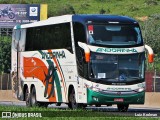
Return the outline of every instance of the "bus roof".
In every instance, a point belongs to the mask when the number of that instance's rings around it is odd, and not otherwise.
[[[14,28],[14,29],[23,28],[28,28],[42,26],[48,25],[61,23],[70,22],[72,21],[72,15],[61,15],[63,16],[59,16],[51,17],[46,20],[44,20],[32,23],[20,25],[16,25]]]
[[[86,23],[91,23],[89,22],[96,23],[112,23],[127,24],[137,24],[138,22],[131,18],[126,16],[114,15],[108,15],[96,14],[98,15],[94,14],[93,15],[89,14],[91,15],[85,14],[87,15],[83,14],[81,15],[74,15],[73,17],[73,21],[80,21]]]
[[[131,18],[126,16],[112,15],[103,15],[99,14],[95,15],[94,13],[94,15],[90,14],[82,14],[76,15],[77,14],[73,15],[66,15],[51,17],[46,20],[44,20],[32,23],[20,25],[15,26],[14,29],[25,28],[35,27],[48,25],[55,24],[64,23],[73,21],[73,22],[90,23],[90,22],[95,23],[107,23],[124,24],[139,24],[135,20]]]

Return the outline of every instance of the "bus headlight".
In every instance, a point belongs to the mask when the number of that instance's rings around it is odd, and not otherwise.
[[[93,87],[92,85],[89,85],[85,83],[84,85],[86,89],[87,88],[88,88],[96,92],[102,91],[101,90],[101,89],[97,87]]]
[[[142,92],[146,89],[144,88],[140,88],[134,91],[138,92]]]
[[[99,92],[101,90],[98,88],[93,87],[92,90],[96,92]]]
[[[98,102],[99,101],[97,97],[93,96],[92,95],[93,100],[94,100]]]

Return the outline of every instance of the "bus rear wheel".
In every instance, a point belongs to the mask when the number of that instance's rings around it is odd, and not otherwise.
[[[126,112],[128,110],[129,104],[117,104],[118,110],[120,112]]]
[[[31,106],[38,106],[38,103],[36,99],[36,90],[34,86],[31,90],[30,98]]]
[[[38,102],[36,98],[36,90],[34,86],[31,91],[30,98],[30,102],[31,106],[44,107],[48,107],[48,103],[42,102]]]
[[[31,106],[30,97],[29,91],[28,88],[25,90],[25,96],[26,106],[29,107]]]

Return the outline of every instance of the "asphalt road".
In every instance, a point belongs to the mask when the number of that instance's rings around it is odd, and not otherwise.
[[[131,105],[128,110],[128,112],[159,112],[160,114],[160,108],[143,107],[137,107],[133,105]],[[100,107],[90,106],[86,107],[86,109],[91,110],[97,111],[108,112],[106,111],[113,112],[117,112],[118,110],[117,111],[117,107],[116,105],[110,106],[106,106],[104,105]],[[21,106],[26,107],[26,105],[24,101],[16,102],[2,101],[4,102],[0,102],[0,105],[13,106]],[[47,107],[52,108],[67,109],[68,107],[68,105],[64,104],[60,105],[62,106],[57,106],[54,104],[52,104]]]
[[[50,111],[47,111],[49,112],[42,114],[47,116],[50,115],[52,116],[50,117],[54,117],[54,114],[57,114],[55,115],[59,114],[59,116],[68,117],[64,115],[69,115],[69,117],[74,116],[79,117],[85,117],[86,114],[87,118],[89,116],[93,117],[97,117],[97,115],[101,115],[98,117],[111,117],[116,116],[121,117],[119,116],[128,117],[156,117],[160,118],[160,108],[141,107],[131,105],[128,110],[127,112],[119,112],[116,105],[113,106],[108,106],[110,107],[105,106],[97,107],[93,106],[89,106],[85,108],[86,110],[75,112],[77,111],[69,111],[69,114],[64,114],[64,111],[60,111],[57,113],[56,112],[54,113]],[[26,107],[26,106],[25,102],[19,101],[21,102],[13,102],[3,101],[5,102],[0,102],[0,105],[13,106],[19,106]],[[67,113],[68,108],[69,107],[65,104],[60,105],[62,106],[57,106],[54,104],[52,104],[47,107],[52,108],[56,108],[66,110]]]

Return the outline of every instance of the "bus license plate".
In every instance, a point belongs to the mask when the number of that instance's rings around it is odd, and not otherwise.
[[[123,102],[124,101],[123,98],[115,98],[114,101],[117,102]]]

